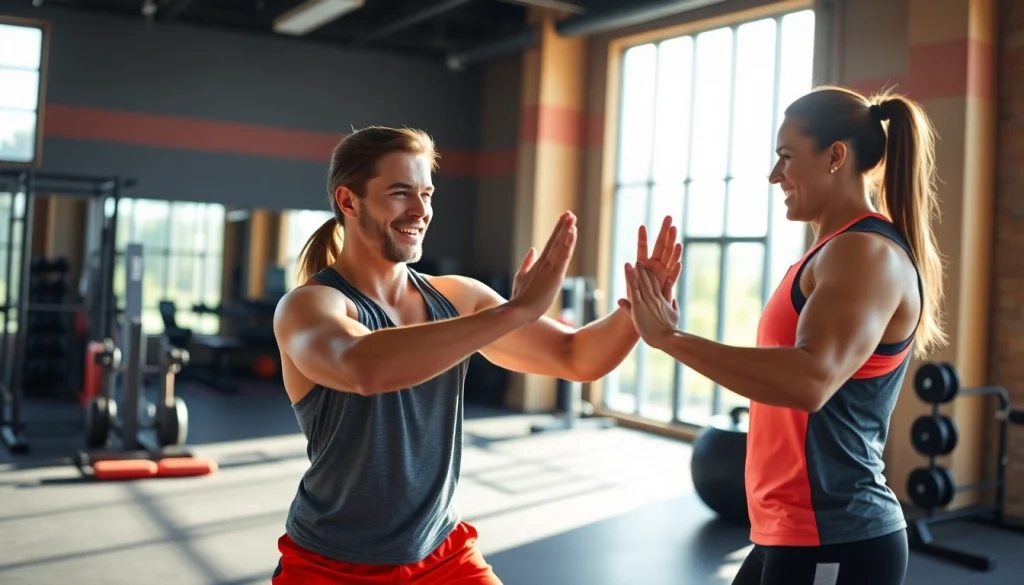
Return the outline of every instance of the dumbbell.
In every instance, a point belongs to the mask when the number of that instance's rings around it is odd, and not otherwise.
[[[179,348],[169,348],[161,354],[161,371],[168,372],[176,374],[180,372],[181,368],[189,363],[190,355],[187,350]]]
[[[942,508],[949,505],[956,493],[998,488],[1001,484],[998,480],[960,486],[957,486],[953,474],[949,469],[939,466],[915,468],[908,477],[907,488],[908,493],[913,503],[920,508],[927,510]]]
[[[933,414],[919,417],[912,425],[911,433],[912,443],[915,449],[921,454],[928,457],[946,455],[952,452],[958,444],[958,429],[954,420],[942,414]]]
[[[117,347],[112,339],[108,338],[103,340],[103,350],[96,353],[94,359],[96,364],[102,367],[116,370],[120,368],[121,358],[121,350]]]

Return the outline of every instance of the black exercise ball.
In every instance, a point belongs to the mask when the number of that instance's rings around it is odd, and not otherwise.
[[[709,425],[700,431],[692,446],[691,471],[693,484],[700,499],[722,519],[734,523],[749,524],[745,486],[745,470],[747,423],[744,416],[750,411],[745,407],[736,407],[729,414],[714,417]]]

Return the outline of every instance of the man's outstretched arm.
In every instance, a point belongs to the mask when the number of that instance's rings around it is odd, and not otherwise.
[[[544,316],[513,331],[481,349],[480,353],[492,363],[511,371],[549,376],[572,381],[587,382],[594,381],[608,374],[624,360],[639,339],[629,314],[620,308],[612,313],[585,326],[575,329],[549,317]],[[488,311],[506,302],[499,294],[485,284],[469,279],[462,279],[475,295],[478,311]]]
[[[290,292],[282,301],[275,316],[274,329],[281,349],[305,377],[326,387],[366,395],[395,391],[421,383],[449,369],[482,347],[529,321],[529,312],[510,303],[505,303],[469,316],[432,323],[371,331],[344,313],[344,299],[339,291],[323,286],[305,286]]]
[[[529,283],[511,300],[468,316],[416,325],[370,331],[348,315],[344,296],[337,290],[321,286],[304,286],[292,291],[280,302],[274,318],[274,328],[279,347],[307,379],[327,387],[367,395],[396,391],[422,383],[449,369],[475,352],[519,327],[536,320],[550,306],[559,292],[576,240],[575,216],[567,212],[559,221],[537,262],[535,272]]]
[[[603,317],[576,330],[550,318],[543,317],[514,331],[482,349],[481,353],[491,362],[512,371],[545,375],[573,381],[587,382],[599,379],[611,372],[627,357],[639,338],[628,311],[620,308]],[[676,242],[677,228],[673,226],[671,217],[665,217],[652,251],[649,255],[646,226],[638,227],[637,259],[657,274],[666,290],[671,290],[680,272],[681,245]],[[472,291],[477,310],[488,310],[504,302],[503,298],[489,287],[477,281],[463,279]],[[516,278],[527,280],[530,270],[532,255],[528,255]]]

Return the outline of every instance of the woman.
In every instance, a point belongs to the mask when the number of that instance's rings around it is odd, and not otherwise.
[[[920,355],[945,343],[939,314],[942,297],[942,267],[930,221],[935,210],[933,133],[928,119],[917,105],[901,97],[867,97],[841,88],[829,87],[810,92],[790,105],[778,133],[778,162],[768,179],[784,191],[788,219],[808,223],[815,233],[815,245],[790,269],[767,304],[759,322],[756,348],[730,347],[678,331],[678,307],[643,266],[626,266],[629,301],[623,300],[644,340],[715,382],[751,400],[746,471],[746,483],[753,547],[732,585],[895,585],[903,583],[908,555],[906,524],[900,504],[883,478],[883,452],[891,415],[914,348]]]

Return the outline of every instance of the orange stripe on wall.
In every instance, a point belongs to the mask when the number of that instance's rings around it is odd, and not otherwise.
[[[507,149],[501,150],[485,151],[480,153],[477,166],[478,176],[482,179],[488,179],[505,177],[512,178],[516,175],[518,153],[517,149]]]
[[[479,175],[477,170],[479,155],[475,152],[452,150],[438,150],[438,171],[447,176],[470,177],[476,178]]]
[[[327,163],[335,146],[346,134],[297,130],[263,125],[237,123],[181,116],[151,114],[60,104],[48,103],[45,110],[44,133],[45,137],[98,141],[151,147],[245,155],[323,163]],[[515,175],[515,153],[506,151],[481,152],[453,149],[439,149],[439,173],[448,176],[474,178]]]
[[[578,110],[561,106],[538,104],[523,106],[520,115],[520,130],[519,137],[520,143],[549,143],[580,147],[583,142],[584,114]]]
[[[977,39],[968,39],[968,63],[967,94],[972,97],[993,102],[998,98],[997,76],[998,62],[995,46],[990,42]]]
[[[910,85],[913,99],[921,100],[966,96],[994,102],[996,95],[994,50],[992,44],[978,39],[957,39],[911,47],[909,53]]]
[[[58,104],[47,104],[45,112],[45,135],[49,137],[94,140],[156,147],[262,156],[320,162],[330,160],[330,153],[344,134],[303,131],[250,124],[243,124],[180,116],[158,115]]]

